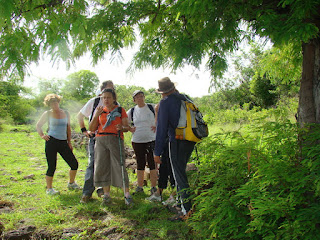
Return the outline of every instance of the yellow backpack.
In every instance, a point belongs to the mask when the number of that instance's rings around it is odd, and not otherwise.
[[[179,122],[177,127],[175,131],[176,133],[176,139],[182,140],[186,140],[194,142],[198,142],[205,137],[207,137],[209,133],[208,131],[208,127],[206,123],[203,119],[204,118],[199,110],[188,96],[181,94],[177,95],[181,101],[180,114]]]

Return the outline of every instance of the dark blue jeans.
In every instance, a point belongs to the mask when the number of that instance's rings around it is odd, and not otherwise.
[[[185,215],[189,211],[192,206],[191,201],[189,198],[190,196],[188,192],[189,185],[187,177],[186,170],[187,163],[191,155],[195,145],[195,142],[192,142],[184,140],[176,140],[169,143],[169,148],[170,152],[169,153],[173,174],[176,184],[178,193],[180,197],[182,205],[182,210]]]
[[[89,196],[91,197],[95,189],[94,184],[94,152],[95,138],[90,138],[89,140],[88,149],[89,155],[88,164],[85,175],[85,179],[83,189],[83,195]]]

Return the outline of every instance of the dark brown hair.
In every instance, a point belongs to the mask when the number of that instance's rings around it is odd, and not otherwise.
[[[101,94],[108,92],[113,94],[112,95],[114,99],[115,103],[117,101],[117,97],[116,93],[113,89],[109,88],[104,88],[106,89],[103,89]]]
[[[111,81],[113,80],[109,80],[102,82],[102,83],[100,87],[100,89],[102,92],[104,88],[105,89],[107,85],[112,84],[113,85],[113,89],[115,89],[114,86],[113,82]]]

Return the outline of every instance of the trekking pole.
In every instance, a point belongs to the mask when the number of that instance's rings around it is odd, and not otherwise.
[[[124,195],[125,203],[126,205],[130,204],[128,203],[126,198],[125,195],[126,191],[125,193],[125,179],[124,166],[124,162],[122,154],[122,146],[121,142],[120,129],[118,132],[119,145],[120,153],[120,162],[122,174],[123,189]]]

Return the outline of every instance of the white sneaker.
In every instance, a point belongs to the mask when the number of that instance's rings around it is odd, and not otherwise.
[[[161,202],[162,198],[161,195],[157,196],[156,194],[152,194],[150,197],[146,198],[146,200],[151,201],[156,201]]]
[[[128,205],[132,205],[133,204],[133,200],[131,196],[127,197],[125,197],[125,204]]]
[[[60,194],[60,192],[52,188],[50,188],[46,190],[46,194],[51,195],[56,195]]]
[[[176,202],[175,196],[174,198],[171,194],[170,196],[167,200],[162,202],[162,204],[166,206],[175,204]]]
[[[77,184],[74,182],[72,183],[68,183],[68,189],[73,190],[78,190],[82,188]]]

